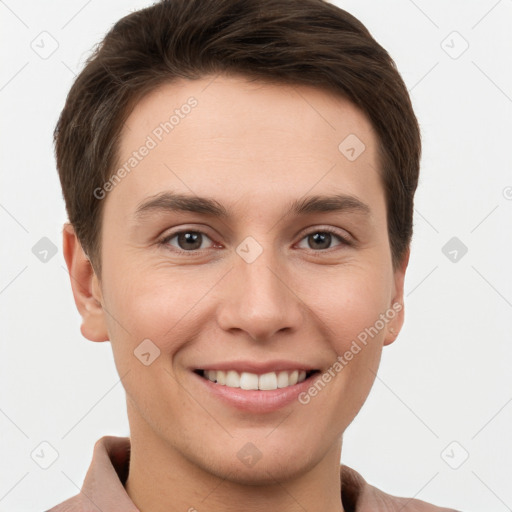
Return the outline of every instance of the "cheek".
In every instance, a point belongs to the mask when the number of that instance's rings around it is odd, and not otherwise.
[[[354,268],[334,283],[338,291],[330,300],[325,302],[325,321],[330,327],[331,346],[336,353],[337,360],[336,370],[340,378],[334,379],[337,383],[332,389],[344,396],[345,414],[349,409],[354,416],[366,399],[374,381],[380,360],[386,324],[382,319],[389,307],[390,283],[385,270],[375,265],[371,270],[367,268]]]
[[[143,268],[127,270],[119,266],[119,270],[111,271],[106,301],[109,312],[106,316],[114,347],[126,352],[129,346],[131,353],[144,339],[149,339],[159,348],[162,353],[171,354],[177,351],[180,344],[194,337],[193,327],[199,324],[199,318],[195,319],[199,313],[201,300],[214,283],[210,284],[208,280],[203,279],[198,284],[196,275],[189,278],[176,272],[154,271],[147,271]],[[131,279],[125,279],[128,274]]]
[[[355,268],[338,279],[331,281],[328,294],[317,294],[314,308],[318,312],[317,319],[332,350],[332,359],[330,367],[325,373],[329,373],[328,382],[319,400],[332,405],[325,408],[329,410],[324,419],[325,428],[334,435],[346,428],[357,414],[367,398],[375,379],[380,360],[385,331],[381,316],[388,308],[387,300],[389,293],[386,282],[370,272]]]
[[[332,275],[328,286],[324,288],[324,292],[310,293],[310,305],[316,314],[322,326],[327,329],[326,338],[332,340],[333,347],[339,356],[348,350],[354,340],[364,340],[366,334],[369,339],[380,339],[383,335],[382,322],[379,322],[380,315],[385,312],[389,305],[390,290],[386,272],[368,268],[352,266]],[[374,329],[377,322],[377,334]],[[372,333],[371,338],[368,332]]]

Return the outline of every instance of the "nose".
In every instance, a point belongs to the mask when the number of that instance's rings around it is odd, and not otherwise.
[[[235,253],[233,270],[228,274],[222,294],[222,301],[218,310],[218,322],[220,327],[227,331],[242,331],[253,340],[262,342],[268,340],[280,332],[293,332],[299,329],[303,320],[304,305],[294,289],[293,278],[286,267],[286,263],[273,256],[271,249],[265,249],[255,260],[249,263]]]

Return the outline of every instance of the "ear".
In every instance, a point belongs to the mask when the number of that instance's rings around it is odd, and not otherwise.
[[[70,278],[73,295],[76,306],[82,318],[82,324],[80,329],[83,336],[91,341],[101,342],[109,340],[102,303],[103,299],[100,286],[99,281],[88,258],[85,253],[75,233],[73,226],[69,223],[65,223],[63,227],[63,253],[67,266]]]
[[[389,307],[389,314],[387,315],[390,319],[387,324],[386,329],[386,335],[384,341],[384,345],[389,345],[396,339],[404,323],[404,287],[405,275],[409,260],[410,252],[410,248],[408,248],[400,264],[394,273],[394,295]]]

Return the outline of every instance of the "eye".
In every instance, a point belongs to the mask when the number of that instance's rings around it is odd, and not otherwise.
[[[177,252],[190,252],[203,250],[205,248],[201,246],[204,238],[210,239],[205,233],[195,230],[182,230],[169,235],[160,241],[159,244],[166,246],[170,245],[176,247],[174,244],[170,243],[172,239],[176,239],[177,247]]]
[[[216,244],[212,243],[211,247],[201,247],[205,239],[211,240],[203,231],[191,230],[183,230],[172,233],[168,235],[159,242],[159,245],[167,247],[171,246],[173,250],[179,253],[193,253],[204,249],[211,248]],[[331,228],[317,228],[304,236],[301,240],[307,240],[309,247],[304,248],[317,252],[329,249],[334,237],[340,242],[338,245],[351,246],[352,242],[346,237],[340,234],[335,230]],[[176,239],[176,245],[170,241]]]
[[[341,243],[338,245],[352,245],[350,241],[347,237],[343,236],[333,229],[329,228],[321,228],[310,232],[301,240],[307,240],[310,249],[315,250],[325,250],[331,248],[329,246],[333,239],[333,236],[338,239]]]

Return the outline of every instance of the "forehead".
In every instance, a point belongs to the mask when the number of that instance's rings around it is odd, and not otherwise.
[[[135,107],[128,118],[122,131],[116,169],[125,168],[122,179],[116,181],[107,203],[119,205],[134,213],[142,199],[157,194],[165,189],[215,197],[224,203],[233,203],[243,197],[256,197],[269,203],[282,198],[288,203],[310,192],[317,194],[334,191],[361,198],[365,196],[369,202],[383,200],[378,172],[377,141],[370,122],[365,115],[350,102],[342,97],[311,86],[273,84],[251,81],[244,77],[220,75],[194,80],[180,80],[162,85],[143,98]]]

